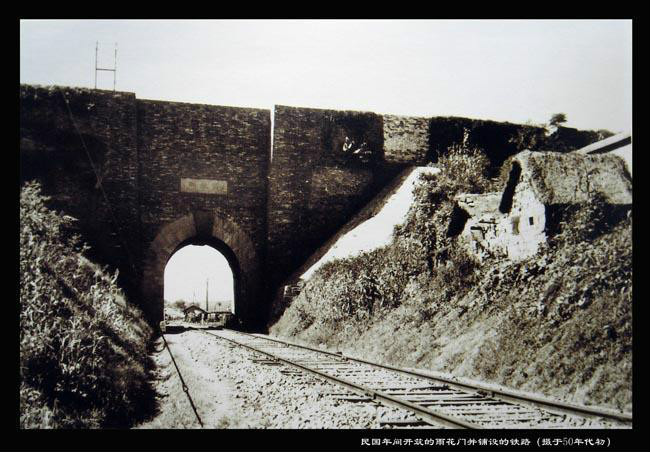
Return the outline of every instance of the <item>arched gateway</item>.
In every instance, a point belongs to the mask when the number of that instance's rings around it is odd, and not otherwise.
[[[261,287],[259,261],[251,240],[235,222],[215,212],[203,211],[195,211],[161,227],[146,253],[144,260],[142,287],[144,306],[150,318],[159,321],[163,319],[164,302],[163,298],[164,288],[164,272],[166,264],[174,253],[181,248],[190,244],[211,246],[224,254],[233,272],[234,286],[234,304],[236,316],[245,324],[254,324],[261,313],[255,309],[255,300],[260,294]]]

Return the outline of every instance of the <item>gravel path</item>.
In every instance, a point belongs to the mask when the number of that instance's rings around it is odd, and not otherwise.
[[[298,373],[282,365],[266,365],[252,361],[263,357],[249,351],[233,346],[225,341],[195,330],[165,335],[205,428],[278,428],[283,429],[360,428],[364,429],[385,427],[380,421],[413,419],[411,415],[403,410],[367,403],[362,403],[339,400],[335,394],[348,393],[345,389],[310,375]],[[154,418],[135,428],[200,428],[190,404],[182,390],[182,385],[163,342],[160,338],[152,357],[157,367],[153,375],[158,395],[159,409]]]

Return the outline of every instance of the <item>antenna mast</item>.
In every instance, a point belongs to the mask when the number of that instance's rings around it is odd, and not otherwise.
[[[209,310],[208,305],[208,286],[209,278],[206,278],[206,312],[210,311]]]
[[[116,89],[116,80],[117,58],[117,41],[114,45],[114,63],[113,68],[103,68],[98,66],[98,57],[99,43],[97,40],[96,44],[95,67],[95,84],[94,88],[97,89],[97,71],[104,71],[113,72],[114,79],[113,88],[114,93]]]

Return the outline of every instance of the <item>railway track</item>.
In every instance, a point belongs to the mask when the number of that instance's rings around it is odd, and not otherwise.
[[[284,365],[283,373],[296,374],[308,373],[341,386],[347,390],[331,395],[347,401],[366,403],[378,403],[406,410],[413,414],[414,419],[391,423],[406,426],[422,425],[451,428],[488,429],[509,428],[532,429],[581,428],[632,428],[632,414],[569,404],[556,401],[499,390],[385,365],[301,345],[260,334],[252,334],[229,330],[202,331],[264,356],[255,360],[258,364]]]

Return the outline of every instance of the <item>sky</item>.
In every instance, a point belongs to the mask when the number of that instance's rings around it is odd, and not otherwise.
[[[545,124],[554,113],[566,112],[569,126],[584,129],[607,129],[616,132],[632,130],[632,20],[441,20],[237,20],[215,21],[191,20],[174,21],[152,20],[25,20],[20,25],[20,83],[94,87],[96,41],[100,41],[100,66],[113,67],[114,42],[118,44],[116,90],[134,92],[138,98],[272,109],[275,104],[322,108],[347,109],[416,116],[460,116],[524,123]],[[113,89],[112,73],[99,73],[98,88]]]
[[[165,269],[164,280],[164,301],[173,302],[183,298],[186,302],[199,301],[201,307],[205,307],[206,287],[206,279],[208,282],[208,300],[210,304],[209,308],[213,310],[215,301],[233,301],[233,279],[232,272],[226,259],[220,252],[208,246],[199,246],[189,245],[177,251],[170,259]]]

